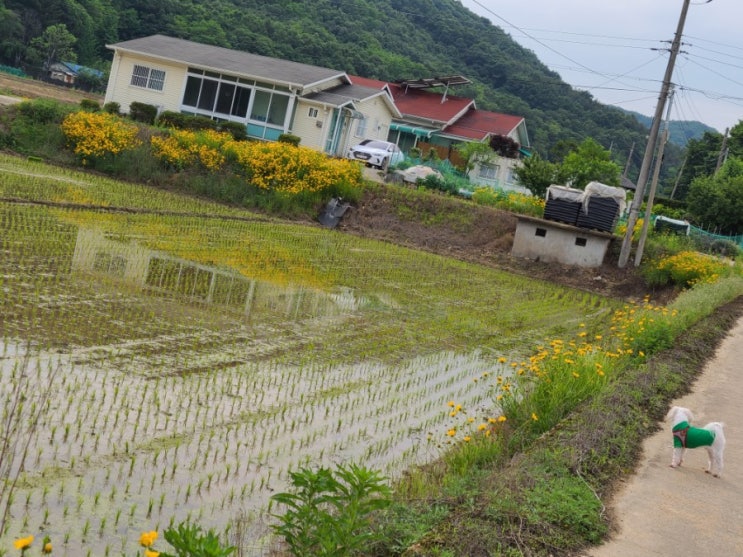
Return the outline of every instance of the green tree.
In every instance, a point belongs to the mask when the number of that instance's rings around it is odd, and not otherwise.
[[[730,129],[728,142],[727,146],[729,151],[729,154],[743,159],[743,119],[734,126]]]
[[[0,3],[0,61],[16,66],[23,57],[26,48],[23,43],[24,27],[19,15],[13,11],[5,8]]]
[[[559,171],[560,181],[582,190],[590,181],[596,181],[613,186],[618,186],[620,182],[621,170],[619,166],[611,160],[611,153],[593,139],[589,138],[581,143],[576,150],[567,154],[564,159]]]
[[[520,184],[529,189],[534,196],[544,197],[549,186],[555,183],[558,175],[558,166],[548,161],[541,158],[539,154],[535,154],[530,157],[525,158],[522,165],[514,170]]]
[[[715,132],[705,132],[701,139],[695,140],[693,139],[688,142],[686,152],[686,163],[684,167],[683,173],[679,180],[677,190],[675,196],[676,199],[685,199],[686,196],[690,189],[690,185],[694,182],[696,178],[710,176],[715,170],[723,138],[722,134]]]
[[[569,153],[577,150],[579,146],[578,142],[573,139],[560,139],[550,148],[549,153],[550,160],[556,163],[561,163]]]
[[[687,208],[693,222],[700,227],[713,230],[725,235],[736,235],[743,234],[743,160],[733,157],[727,161],[716,175],[696,178],[691,185],[686,199],[687,203]]]
[[[31,41],[30,54],[33,60],[42,65],[45,70],[48,70],[53,63],[60,61],[76,61],[76,56],[74,46],[77,40],[67,29],[66,25],[62,24],[48,26],[41,36],[37,37]]]
[[[472,141],[474,142],[466,142],[455,145],[454,149],[465,161],[465,174],[470,172],[478,160],[484,160],[495,153],[494,152],[489,145],[482,143]]]

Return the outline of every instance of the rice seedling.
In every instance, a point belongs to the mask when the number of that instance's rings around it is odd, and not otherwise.
[[[86,554],[91,514],[100,513],[95,546],[117,546],[116,538],[149,523],[201,517],[207,527],[221,527],[243,507],[259,518],[268,508],[271,490],[285,487],[291,471],[313,464],[366,458],[365,464],[390,476],[438,454],[422,433],[441,423],[440,410],[452,396],[469,408],[483,404],[482,374],[495,368],[494,354],[509,354],[514,360],[526,358],[523,348],[584,323],[597,327],[611,317],[613,302],[476,266],[319,229],[275,222],[239,210],[0,155],[0,195],[48,203],[34,206],[0,202],[2,305],[6,316],[0,343],[0,394],[7,395],[22,375],[19,363],[28,356],[30,377],[43,386],[55,378],[47,400],[36,400],[37,430],[30,437],[17,499],[0,494],[0,503],[8,509],[7,531],[14,535],[23,529],[23,505],[52,524],[64,524],[69,554]],[[130,212],[100,211],[100,207],[128,207]],[[27,414],[21,419],[27,432],[35,420]],[[121,541],[121,553],[131,554],[135,548]]]

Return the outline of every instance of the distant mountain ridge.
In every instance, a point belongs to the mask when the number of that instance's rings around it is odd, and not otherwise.
[[[709,126],[699,121],[677,120],[671,120],[669,123],[669,142],[677,145],[684,148],[690,139],[701,139],[706,132],[719,133],[716,129]],[[631,111],[624,111],[637,119],[642,124],[649,129],[652,124],[652,117],[647,116],[637,112]]]

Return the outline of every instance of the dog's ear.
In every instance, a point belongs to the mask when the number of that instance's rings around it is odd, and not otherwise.
[[[678,406],[672,406],[668,412],[666,416],[667,421],[668,420],[672,420],[679,408]]]

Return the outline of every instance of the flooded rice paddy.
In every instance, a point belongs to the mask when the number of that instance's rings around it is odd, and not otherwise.
[[[482,417],[494,412],[482,374],[507,375],[510,367],[497,359],[522,359],[549,336],[575,330],[579,323],[604,319],[611,311],[607,300],[488,269],[317,228],[203,216],[173,216],[108,212],[0,202],[0,392],[3,419],[0,506],[3,515],[2,550],[20,535],[51,536],[58,556],[134,554],[140,532],[189,519],[223,532],[239,515],[248,526],[248,550],[258,555],[269,543],[266,511],[272,494],[286,489],[289,470],[355,461],[397,478],[407,467],[435,459],[444,449],[450,399]],[[56,182],[51,175],[29,181],[3,176],[4,193],[95,200],[97,183],[83,175]]]

